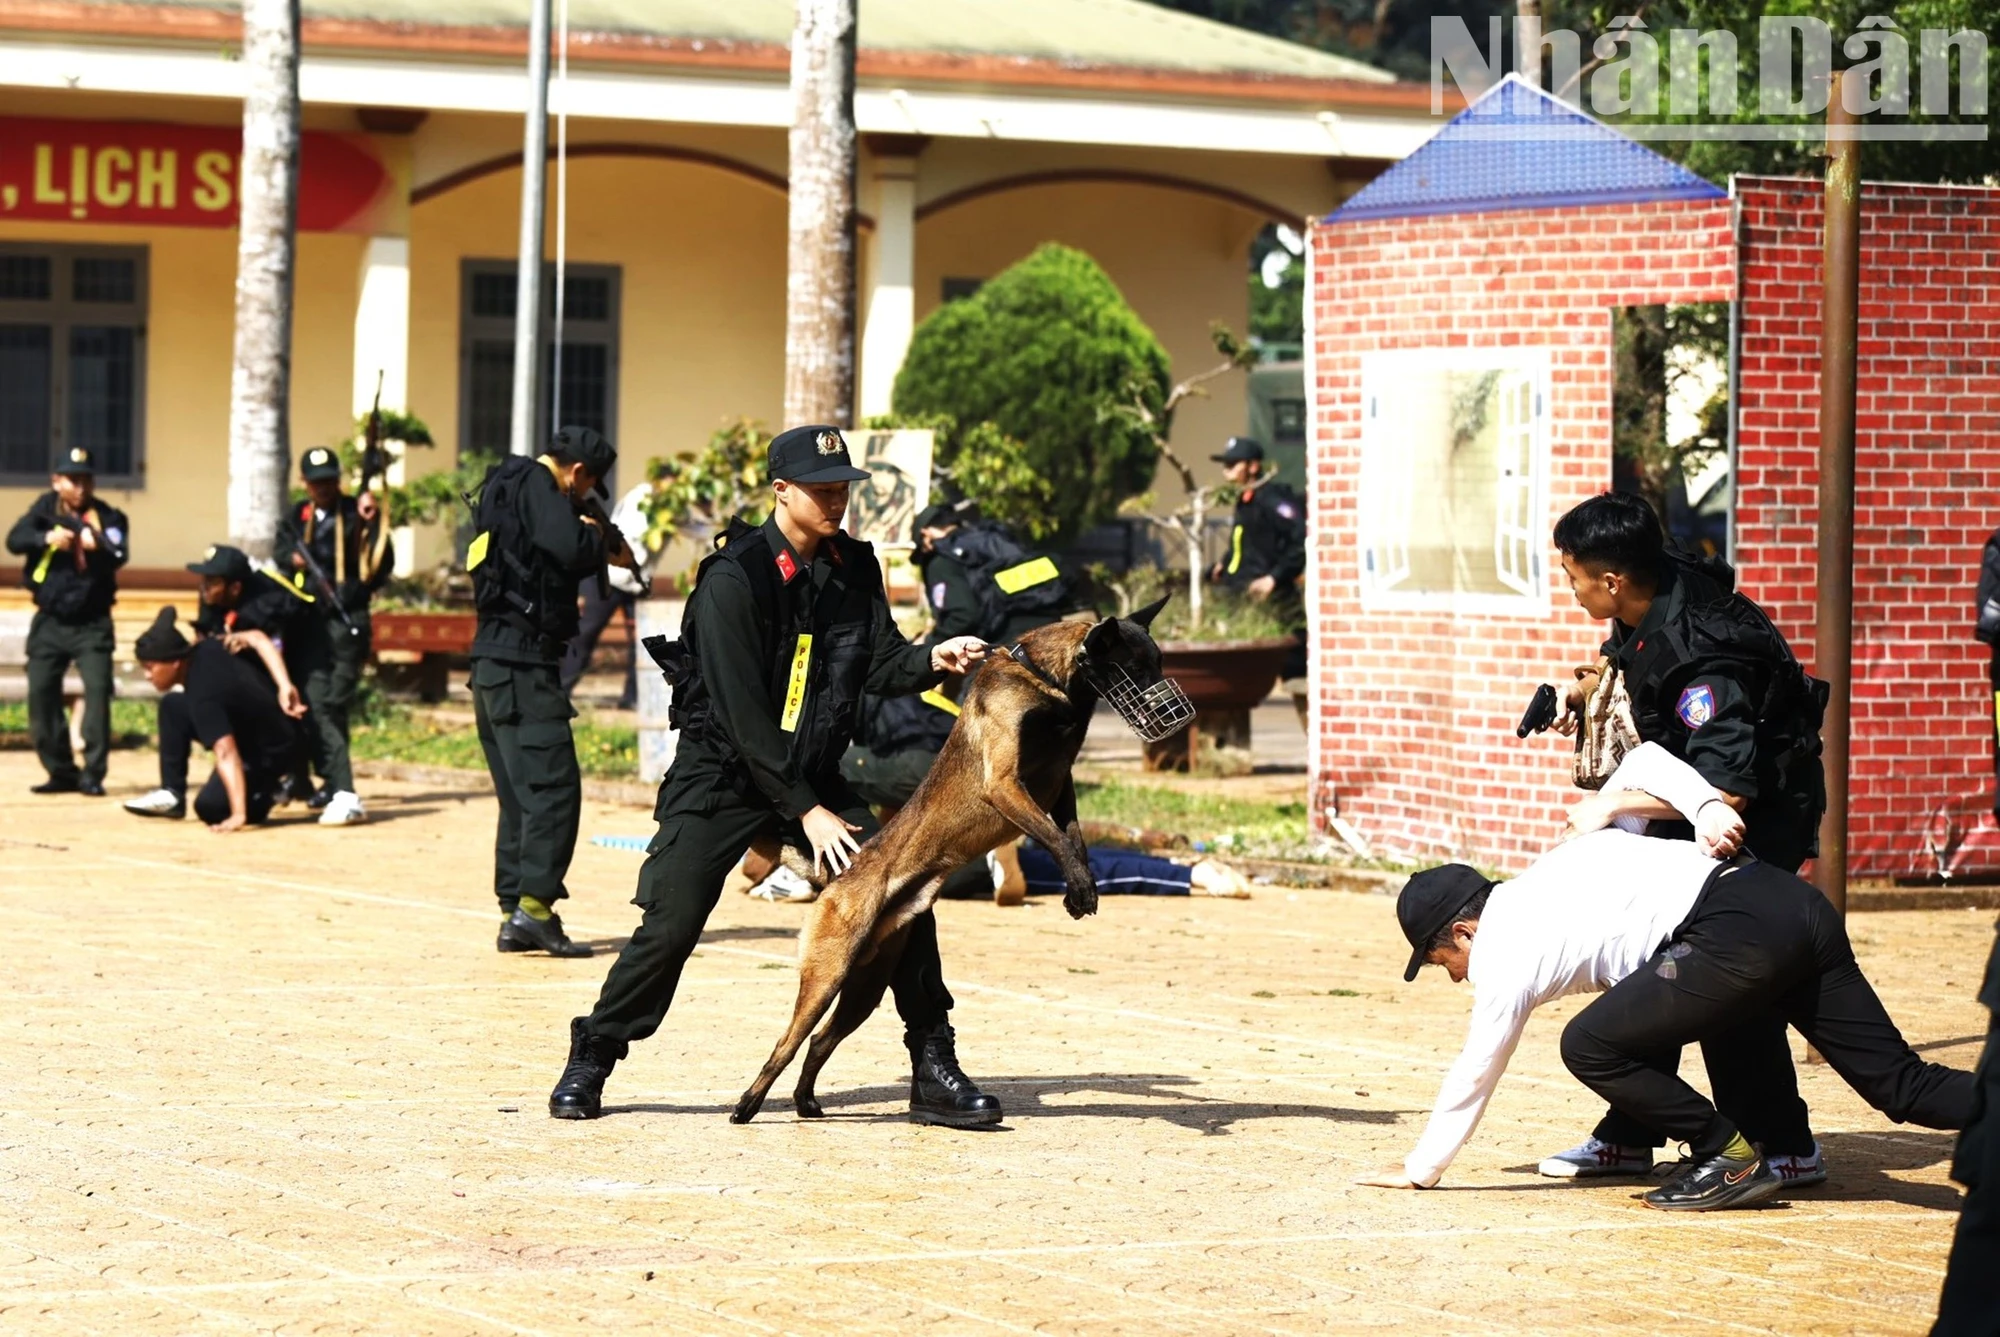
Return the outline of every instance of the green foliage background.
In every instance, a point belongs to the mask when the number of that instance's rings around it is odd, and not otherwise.
[[[918,327],[894,390],[894,412],[904,419],[942,416],[958,424],[990,424],[999,435],[1021,443],[1025,465],[1050,483],[1048,540],[1061,543],[1114,516],[1120,502],[1150,484],[1158,454],[1153,438],[1118,410],[1138,398],[1157,414],[1170,388],[1168,355],[1097,263],[1080,251],[1047,243],[964,299],[943,305]],[[977,454],[958,437],[949,461],[970,465]]]

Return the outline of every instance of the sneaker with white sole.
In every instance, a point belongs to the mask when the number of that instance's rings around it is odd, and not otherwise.
[[[1654,1151],[1649,1147],[1626,1146],[1604,1142],[1593,1136],[1576,1146],[1540,1161],[1538,1171],[1542,1176],[1558,1178],[1579,1178],[1621,1176],[1646,1176],[1652,1168]]]
[[[128,811],[138,815],[171,819],[183,819],[186,812],[186,801],[184,795],[165,788],[157,788],[142,796],[126,801],[122,806]]]
[[[776,903],[803,903],[815,900],[818,893],[806,880],[783,866],[777,868],[759,884],[748,891],[749,897]]]
[[[1787,1188],[1805,1187],[1826,1183],[1828,1174],[1821,1146],[1816,1141],[1811,1156],[1782,1155],[1766,1157],[1769,1166]]]
[[[328,826],[342,826],[363,823],[366,819],[365,807],[357,795],[351,791],[337,791],[325,806],[318,819],[318,824]]]

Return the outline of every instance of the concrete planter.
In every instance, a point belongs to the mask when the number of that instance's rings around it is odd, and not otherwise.
[[[1144,748],[1147,770],[1192,770],[1200,756],[1224,771],[1250,770],[1250,711],[1267,697],[1276,685],[1293,641],[1286,637],[1233,641],[1162,641],[1162,671],[1185,691],[1198,712],[1193,727]]]

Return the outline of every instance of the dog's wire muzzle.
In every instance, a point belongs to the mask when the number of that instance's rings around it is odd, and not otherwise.
[[[1195,719],[1195,709],[1185,691],[1173,679],[1165,678],[1143,688],[1121,666],[1113,665],[1102,669],[1092,666],[1086,671],[1098,687],[1101,695],[1117,712],[1141,742],[1158,742],[1188,727]]]

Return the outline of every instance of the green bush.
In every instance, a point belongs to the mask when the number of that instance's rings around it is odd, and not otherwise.
[[[1087,254],[1047,243],[966,298],[940,307],[918,327],[895,385],[893,407],[902,416],[945,415],[962,424],[988,424],[1025,446],[1027,460],[1053,487],[1051,537],[1063,542],[1115,515],[1120,502],[1150,486],[1158,454],[1155,439],[1123,409],[1137,402],[1159,415],[1170,389],[1168,355],[1099,266]]]

